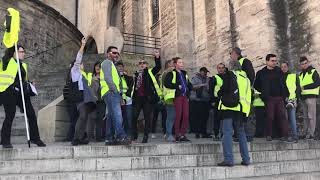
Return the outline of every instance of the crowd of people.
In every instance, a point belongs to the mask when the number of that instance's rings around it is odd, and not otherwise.
[[[250,165],[247,142],[252,141],[254,137],[265,138],[268,142],[278,138],[282,141],[296,143],[300,139],[320,139],[320,122],[316,122],[316,100],[319,94],[320,79],[316,69],[311,66],[307,57],[301,57],[299,62],[301,69],[301,73],[290,72],[288,62],[279,63],[275,54],[266,55],[265,66],[256,73],[250,60],[242,56],[241,48],[235,47],[230,51],[230,61],[226,64],[220,63],[216,66],[218,74],[208,77],[208,68],[202,67],[194,77],[189,78],[187,71],[185,71],[183,59],[178,56],[166,61],[162,71],[160,52],[155,49],[154,54],[155,67],[150,67],[147,61],[141,59],[138,63],[138,70],[131,76],[127,73],[125,64],[119,60],[119,52],[117,47],[113,46],[108,47],[105,54],[107,59],[95,63],[92,72],[84,72],[82,59],[87,39],[83,38],[75,60],[71,62],[63,94],[68,104],[68,113],[70,117],[70,126],[66,140],[71,142],[73,146],[84,144],[94,141],[105,142],[105,145],[128,145],[137,140],[139,132],[138,123],[139,116],[142,109],[144,122],[142,143],[148,143],[150,134],[153,139],[156,133],[158,117],[161,113],[161,130],[166,141],[171,142],[187,142],[191,140],[185,135],[190,132],[195,134],[195,138],[211,138],[216,141],[222,141],[224,157],[224,161],[217,165],[222,166],[233,166],[232,141],[239,141],[242,160],[242,165]],[[8,49],[2,60],[0,76],[0,100],[4,107],[6,116],[1,130],[1,143],[4,148],[12,148],[10,141],[10,135],[12,122],[15,113],[16,105],[21,106],[21,97],[17,74],[17,68],[13,49]],[[35,114],[28,93],[25,97],[32,142],[40,146],[45,146],[39,135]],[[303,112],[303,132],[298,132],[296,116],[297,104],[302,104]],[[213,111],[213,133],[207,131],[207,127],[210,111]],[[27,85],[28,80],[26,68],[22,68],[23,78]],[[23,60],[24,48],[20,45],[18,53],[21,60]],[[255,124],[248,122],[256,118]],[[27,67],[22,62],[21,67]],[[253,127],[254,131],[250,131]]]

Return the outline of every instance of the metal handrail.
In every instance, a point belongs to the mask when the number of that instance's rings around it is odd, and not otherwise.
[[[161,39],[156,37],[147,36],[129,33],[123,33],[124,41],[123,53],[124,52],[138,54],[152,55],[154,49],[160,49],[161,47]]]

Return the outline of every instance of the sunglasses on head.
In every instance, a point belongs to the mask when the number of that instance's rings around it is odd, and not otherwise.
[[[110,52],[115,55],[119,55],[119,52]]]
[[[147,64],[147,62],[143,61],[138,63],[140,64],[139,65],[143,64]]]

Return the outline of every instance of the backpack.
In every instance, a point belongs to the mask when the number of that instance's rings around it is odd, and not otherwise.
[[[221,97],[222,104],[227,107],[235,107],[239,105],[240,101],[239,88],[238,90],[237,76],[231,71],[230,71],[226,73],[227,79],[226,83],[229,83],[225,86],[229,88],[225,89],[224,90],[224,91]]]

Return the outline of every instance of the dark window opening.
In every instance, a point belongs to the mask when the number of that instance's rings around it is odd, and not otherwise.
[[[152,23],[155,24],[159,21],[159,0],[152,0]]]

